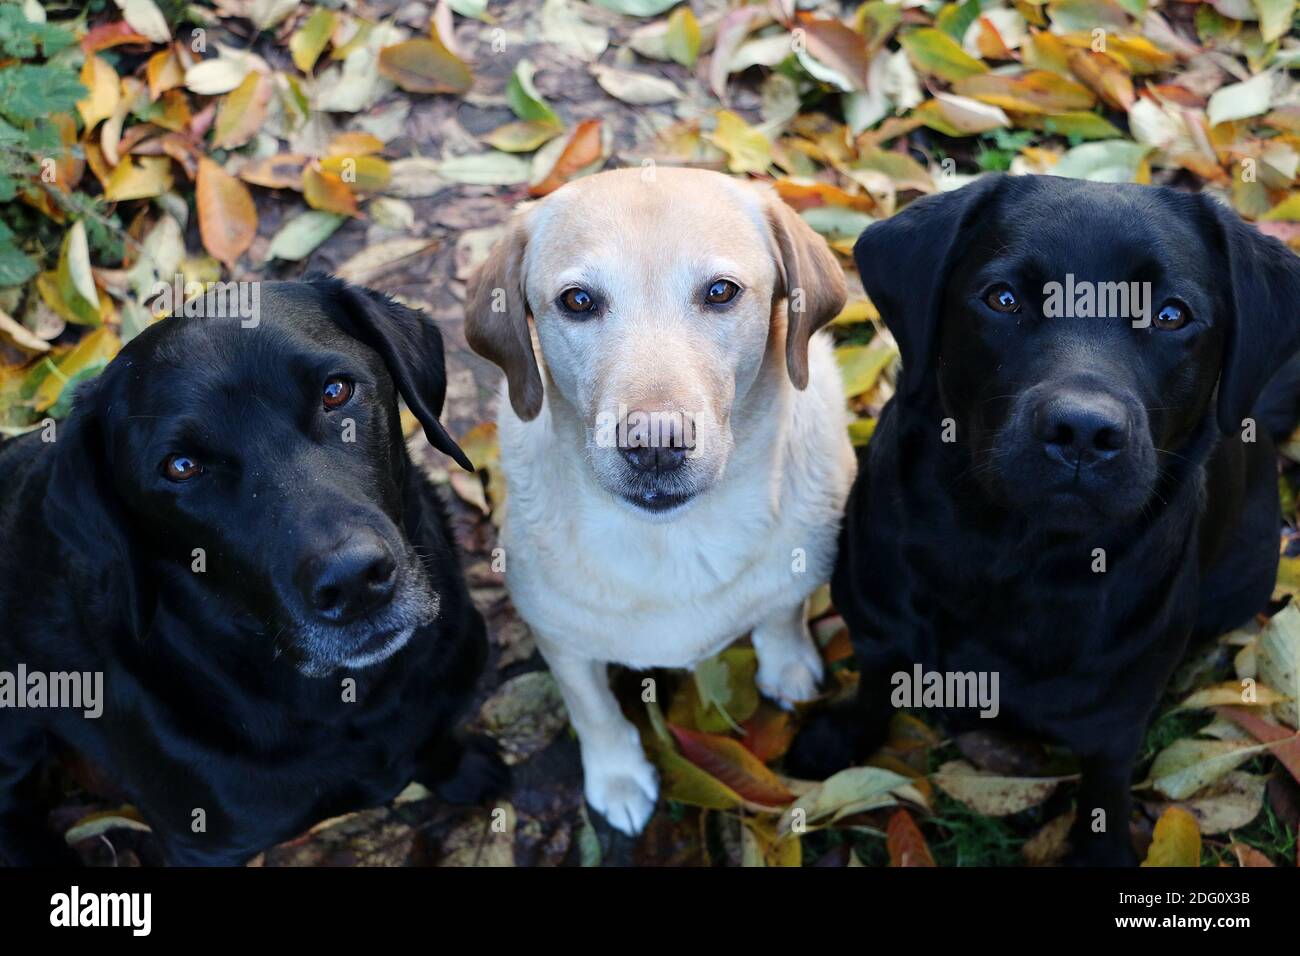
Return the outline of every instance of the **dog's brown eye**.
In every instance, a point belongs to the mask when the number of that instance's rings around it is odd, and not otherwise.
[[[1176,330],[1185,326],[1190,318],[1190,314],[1185,306],[1175,300],[1164,303],[1152,321],[1156,328],[1164,330]]]
[[[592,297],[586,290],[579,288],[571,288],[561,294],[560,301],[564,308],[570,312],[577,313],[589,312],[593,308],[594,302]]]
[[[162,470],[165,477],[169,480],[175,482],[184,482],[189,480],[201,473],[202,467],[196,460],[189,456],[181,454],[168,456],[163,463]]]
[[[322,393],[322,400],[326,409],[336,409],[347,403],[353,395],[353,387],[352,383],[343,378],[335,377],[326,381]]]
[[[723,304],[732,300],[739,291],[738,285],[728,280],[717,280],[711,284],[706,293],[706,301],[711,304]]]
[[[985,295],[985,301],[988,306],[996,311],[1003,313],[1011,313],[1020,311],[1020,304],[1014,292],[1008,285],[1000,284],[992,287]]]

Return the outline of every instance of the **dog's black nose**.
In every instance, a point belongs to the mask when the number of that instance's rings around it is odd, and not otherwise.
[[[666,473],[677,469],[685,462],[686,452],[685,448],[644,446],[620,446],[620,452],[627,462],[639,473]]]
[[[313,555],[301,563],[296,578],[296,583],[308,606],[320,617],[332,623],[342,624],[375,610],[390,601],[394,593],[397,576],[397,562],[387,543],[375,531],[364,529],[352,533],[340,547],[326,554]]]
[[[688,416],[678,413],[635,410],[628,413],[619,442],[619,452],[633,469],[642,474],[663,474],[679,469],[685,462],[694,424]]]
[[[1039,405],[1035,415],[1035,435],[1043,443],[1046,456],[1073,466],[1108,460],[1118,456],[1128,444],[1129,430],[1127,410],[1120,401],[1106,394],[1063,392],[1049,397]]]

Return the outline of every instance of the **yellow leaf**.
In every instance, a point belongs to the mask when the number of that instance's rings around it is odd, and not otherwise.
[[[87,334],[55,364],[57,371],[51,371],[36,391],[33,398],[33,404],[36,412],[44,412],[57,402],[66,384],[80,372],[98,363],[111,361],[122,345],[116,334],[107,327],[100,327]]]
[[[314,11],[290,38],[289,47],[294,64],[303,73],[310,74],[318,58],[328,44],[336,24],[336,14],[332,11],[318,6]]]
[[[151,56],[146,65],[146,78],[151,100],[156,101],[164,92],[183,85],[184,81],[184,71],[173,49],[170,47]]]
[[[87,131],[93,128],[96,124],[113,115],[118,105],[120,97],[120,83],[118,75],[110,64],[102,57],[96,55],[86,59],[80,74],[81,83],[90,91],[89,96],[76,105]]]
[[[845,397],[851,398],[869,391],[876,383],[880,375],[898,353],[896,347],[866,346],[843,346],[836,350],[836,358],[841,370]]]
[[[335,155],[320,159],[321,170],[338,176],[342,182],[355,192],[367,193],[382,190],[388,183],[391,177],[391,171],[388,163],[380,157],[372,156],[345,156]]]
[[[161,196],[172,188],[173,180],[170,158],[149,156],[135,157],[128,155],[123,158],[109,176],[104,189],[104,199],[111,201],[121,201]]]
[[[1087,88],[1058,74],[1044,71],[1030,71],[1020,75],[986,74],[968,77],[953,84],[954,92],[1019,113],[1053,114],[1092,109],[1097,97]]]
[[[233,149],[244,145],[257,133],[266,120],[268,106],[273,89],[270,77],[265,74],[255,71],[249,73],[235,90],[223,97],[216,120],[213,144],[218,149]]]
[[[771,163],[771,143],[761,131],[748,125],[739,115],[729,110],[720,110],[717,115],[717,125],[713,133],[706,135],[706,139],[727,153],[729,171],[736,173],[764,173]]]
[[[340,134],[333,139],[326,151],[327,156],[366,156],[381,152],[384,148],[384,143],[371,133],[353,131]]]
[[[1170,807],[1161,815],[1154,828],[1153,840],[1142,867],[1196,867],[1200,866],[1201,846],[1201,835],[1195,817],[1188,811],[1179,807]]]
[[[698,55],[701,43],[701,32],[699,24],[689,5],[683,4],[675,8],[668,19],[668,28],[665,37],[665,45],[668,55],[676,62],[688,68],[693,67]]]

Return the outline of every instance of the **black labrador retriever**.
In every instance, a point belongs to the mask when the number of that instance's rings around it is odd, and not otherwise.
[[[1208,197],[1149,187],[1090,183],[1050,177],[988,177],[951,193],[925,198],[862,233],[854,253],[866,290],[901,347],[903,365],[897,392],[880,417],[849,500],[831,591],[850,629],[863,680],[853,706],[821,714],[797,741],[790,765],[804,773],[837,769],[881,743],[901,674],[972,675],[998,675],[1000,721],[1015,732],[1053,739],[1076,752],[1082,772],[1072,843],[1072,863],[1114,865],[1132,863],[1129,787],[1147,722],[1190,638],[1221,634],[1265,608],[1275,581],[1280,515],[1273,439],[1296,425],[1296,362],[1274,377],[1300,343],[1300,259]],[[971,729],[981,719],[955,696],[945,699],[944,720],[953,729]]]
[[[381,295],[326,277],[262,285],[257,315],[224,318],[172,317],[148,327],[76,396],[73,413],[52,433],[32,433],[0,447],[0,672],[26,675],[27,705],[0,716],[0,856],[17,865],[67,858],[28,790],[33,772],[53,748],[71,748],[119,786],[150,822],[168,863],[184,865],[236,864],[330,816],[386,802],[414,778],[453,802],[475,802],[504,788],[507,771],[489,747],[455,728],[486,658],[485,624],[470,602],[442,503],[408,456],[399,422],[399,393],[438,449],[471,467],[437,419],[446,395],[442,338],[430,319]],[[60,706],[49,691],[68,675],[99,675],[103,697],[92,708]],[[45,702],[31,695],[38,683],[48,688]],[[206,301],[211,316],[222,306],[214,295]]]

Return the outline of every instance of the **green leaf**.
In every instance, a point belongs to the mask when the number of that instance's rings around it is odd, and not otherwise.
[[[1138,166],[1150,151],[1150,147],[1125,140],[1104,140],[1084,144],[1068,150],[1051,170],[1052,175],[1102,182],[1126,183],[1135,181]]]
[[[985,64],[965,53],[960,44],[942,31],[934,28],[920,28],[901,35],[900,42],[915,66],[920,72],[933,75],[950,82],[954,82],[968,76],[985,72],[989,69]]]
[[[38,270],[38,266],[32,259],[10,242],[6,241],[0,241],[0,286],[12,286],[24,283],[33,277]]]
[[[267,259],[275,258],[292,261],[300,261],[305,258],[340,227],[348,217],[319,210],[307,210],[289,220],[280,228],[272,239],[267,252]]]
[[[0,70],[0,115],[16,123],[22,123],[51,115],[58,112],[71,112],[78,101],[88,94],[75,72],[60,66],[21,64]]]
[[[507,84],[506,93],[507,102],[512,110],[520,120],[550,124],[559,127],[563,125],[559,117],[544,100],[533,85],[533,75],[534,69],[530,61],[525,59],[518,63]]]
[[[639,17],[649,17],[658,15],[679,3],[682,0],[592,0],[596,5],[624,15]]]

